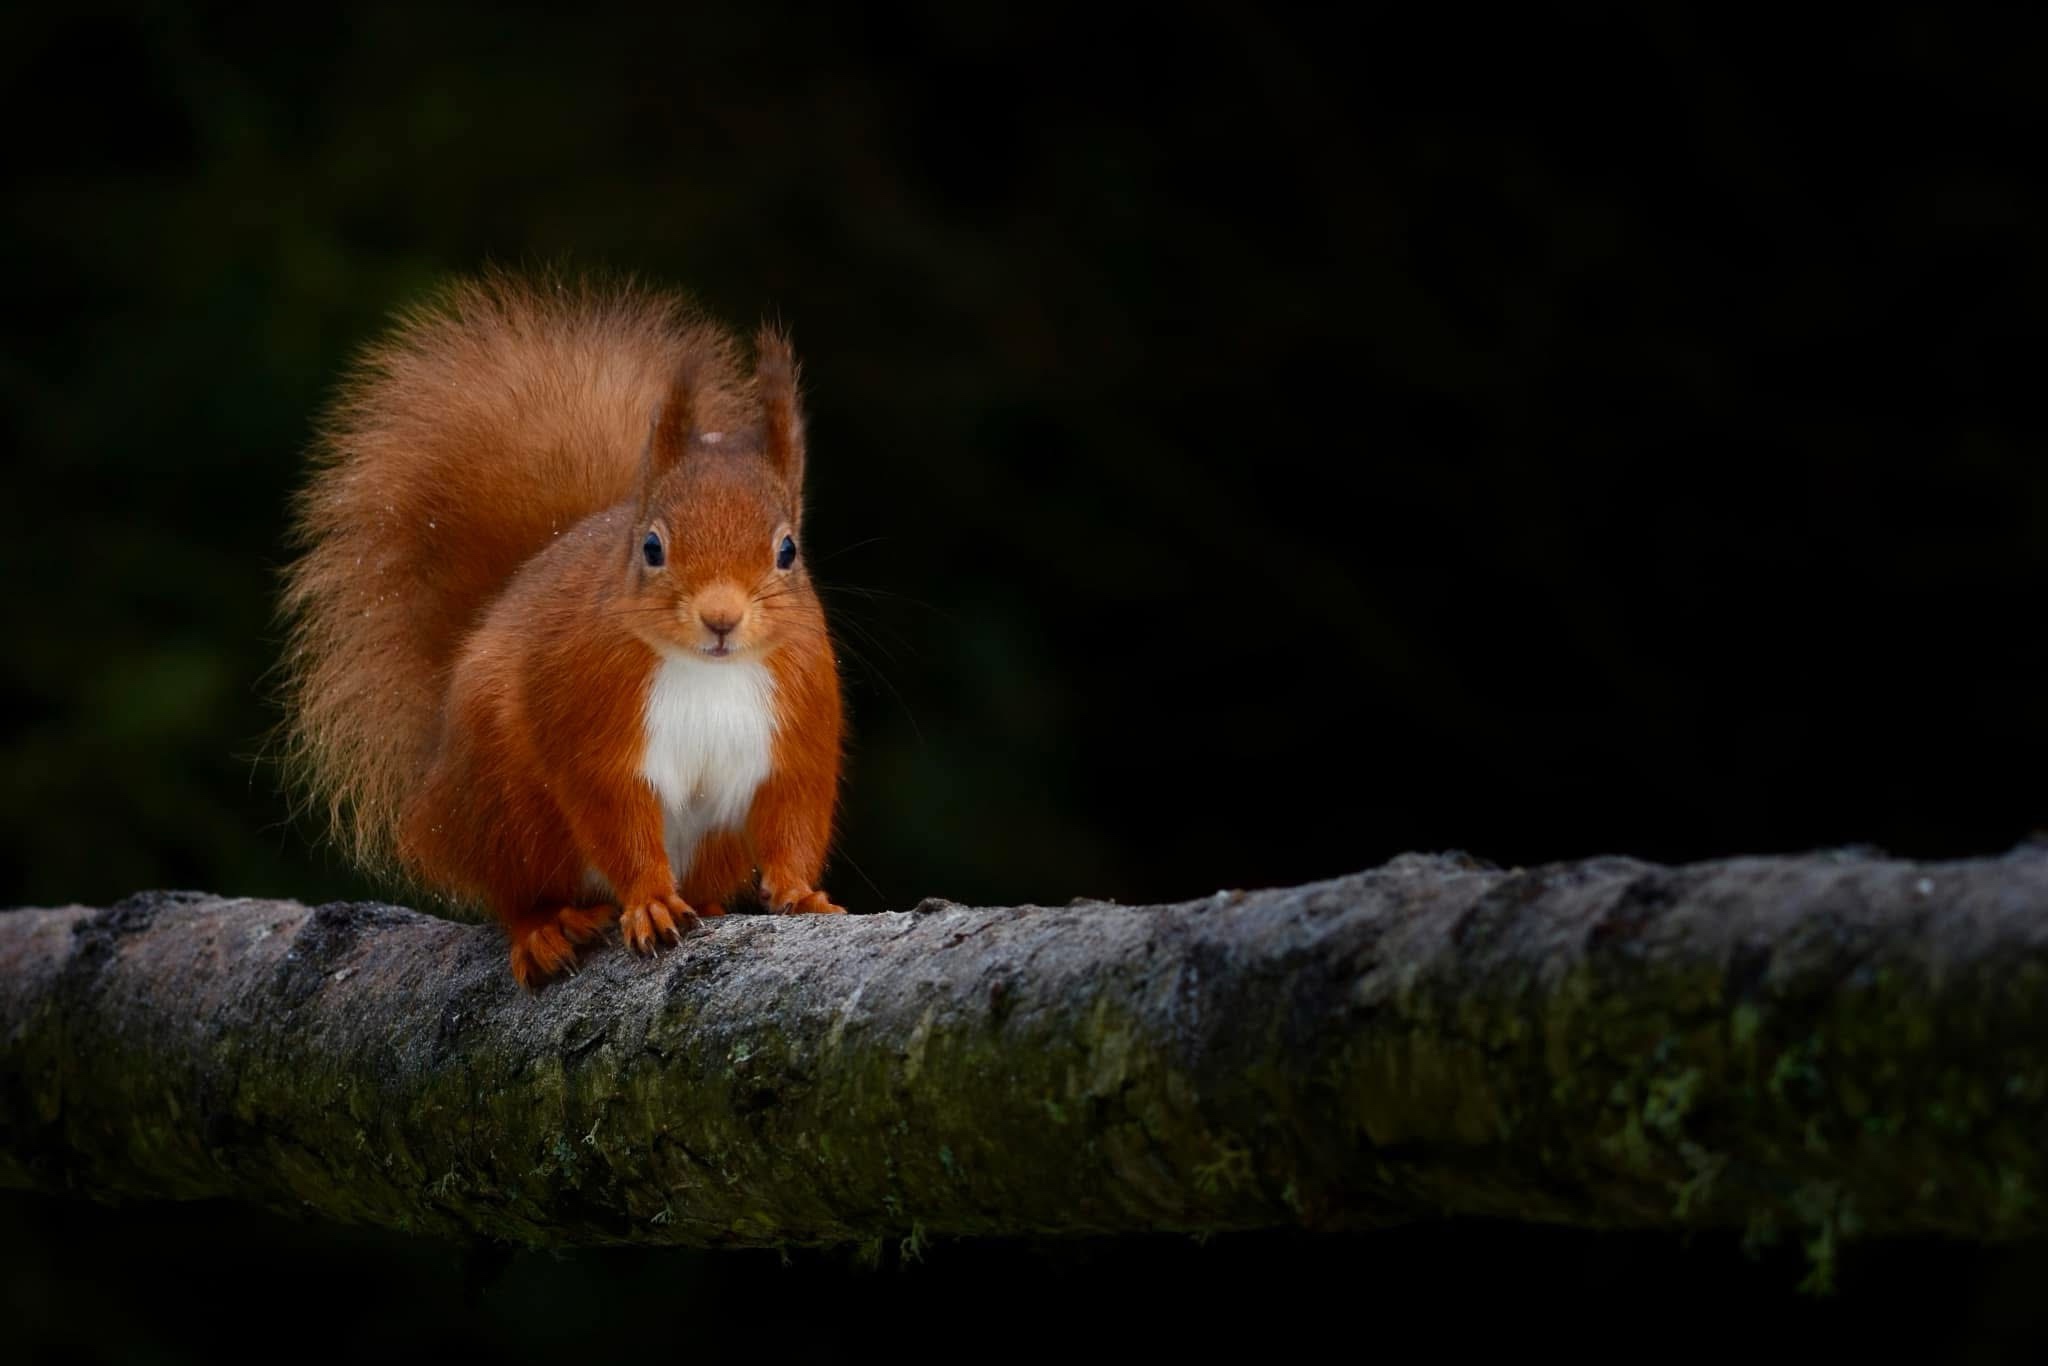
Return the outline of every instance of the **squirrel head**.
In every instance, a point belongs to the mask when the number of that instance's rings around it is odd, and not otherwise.
[[[823,629],[804,561],[801,527],[804,442],[795,363],[787,336],[765,325],[757,337],[754,391],[759,420],[736,431],[701,430],[698,423],[705,362],[694,354],[681,364],[651,420],[636,520],[630,530],[628,591],[635,631],[661,652],[717,660],[759,658],[801,631]]]

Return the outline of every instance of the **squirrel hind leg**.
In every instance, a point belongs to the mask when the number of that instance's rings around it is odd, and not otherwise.
[[[506,919],[505,926],[510,944],[510,963],[513,976],[524,987],[533,991],[564,972],[574,972],[580,949],[599,940],[618,912],[610,905],[536,908],[526,914]]]
[[[607,929],[618,917],[618,908],[607,903],[587,906],[566,906],[555,912],[556,923],[570,943],[580,946],[596,942],[603,938]]]
[[[780,903],[773,908],[777,914],[845,914],[844,908],[833,902],[823,890],[809,889],[793,896],[786,905]]]

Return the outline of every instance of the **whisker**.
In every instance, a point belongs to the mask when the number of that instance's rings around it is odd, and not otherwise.
[[[898,663],[896,656],[887,643],[877,637],[862,623],[849,619],[842,619],[840,625],[847,630],[857,633],[866,644],[882,653],[892,666]]]
[[[899,636],[885,639],[883,623],[865,621],[849,610],[834,611],[829,625],[821,614],[785,612],[767,605],[790,599],[801,601],[808,585],[772,579],[757,585],[750,597],[752,603],[766,607],[771,614],[770,638],[785,642],[823,642],[852,665],[855,675],[879,686],[901,710],[921,750],[927,748],[929,742],[909,701],[890,675],[900,664],[898,648],[916,654],[911,644]],[[676,620],[676,608],[672,602],[625,602],[607,608],[607,616],[616,621]],[[897,594],[847,585],[835,585],[824,592],[873,600],[891,599],[937,611],[933,606]],[[879,897],[881,890],[862,874]]]
[[[877,535],[846,546],[837,548],[822,556],[813,557],[815,563],[825,563],[849,553],[887,541],[889,537]]]
[[[878,667],[857,647],[843,635],[830,636],[834,649],[849,658],[857,665],[861,674],[879,683],[902,711],[911,728],[920,751],[928,749],[928,743],[913,709],[891,678],[888,670]]]
[[[831,852],[832,861],[844,860],[876,896],[877,900],[882,903],[883,909],[887,909],[888,897],[883,891],[856,861],[842,848],[834,847]]]
[[[836,583],[819,587],[820,596],[830,597],[848,595],[873,600],[887,600],[913,606],[954,619],[952,613],[929,602],[890,590],[866,587],[843,583]]]

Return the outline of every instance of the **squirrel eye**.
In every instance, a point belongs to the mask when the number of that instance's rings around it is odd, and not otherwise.
[[[778,570],[788,570],[796,559],[797,548],[792,536],[786,535],[782,538],[775,561]]]
[[[642,545],[642,553],[647,566],[657,568],[665,563],[665,551],[658,533],[650,529]]]

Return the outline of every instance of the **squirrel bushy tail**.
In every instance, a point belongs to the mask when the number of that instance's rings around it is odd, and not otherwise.
[[[316,473],[297,501],[294,533],[300,556],[287,572],[283,608],[291,626],[285,661],[286,759],[310,801],[325,807],[337,840],[369,869],[396,874],[396,834],[406,799],[429,767],[439,735],[449,670],[469,630],[526,560],[588,516],[636,496],[651,418],[671,379],[686,364],[694,370],[705,416],[741,411],[752,395],[732,337],[675,295],[615,284],[494,275],[449,286],[361,356],[326,414],[312,454]]]

